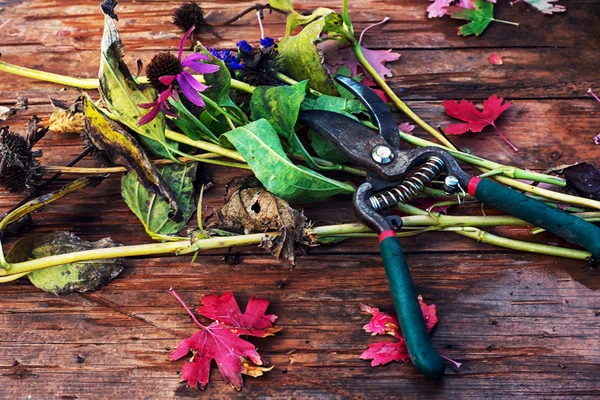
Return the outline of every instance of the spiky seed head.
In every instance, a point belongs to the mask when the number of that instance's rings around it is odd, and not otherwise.
[[[158,53],[151,60],[146,69],[146,74],[150,83],[158,92],[162,92],[169,87],[165,85],[159,80],[160,77],[170,75],[177,75],[183,71],[181,63],[177,57],[170,53]]]
[[[43,172],[39,162],[36,158],[25,138],[17,133],[5,131],[0,136],[0,186],[12,193],[20,193],[27,189],[32,189],[40,183],[43,176]]]
[[[184,3],[174,11],[173,18],[173,23],[184,32],[188,31],[195,26],[197,31],[207,26],[203,9],[194,1],[190,2]]]

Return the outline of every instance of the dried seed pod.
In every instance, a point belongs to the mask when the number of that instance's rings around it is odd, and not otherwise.
[[[150,83],[158,92],[162,92],[168,88],[168,86],[162,83],[159,78],[165,76],[175,76],[182,72],[183,69],[180,61],[175,54],[167,53],[157,53],[152,59],[146,68],[146,74]]]
[[[207,26],[203,10],[196,2],[192,1],[193,2],[184,3],[174,11],[173,18],[173,23],[184,32],[188,31],[195,26],[197,31]]]
[[[31,148],[33,144],[29,142],[26,138],[14,132],[10,132],[5,127],[0,134],[0,186],[12,193],[20,193],[26,190],[30,190],[39,185],[43,176],[43,171],[37,158],[41,155],[41,152],[32,152]]]

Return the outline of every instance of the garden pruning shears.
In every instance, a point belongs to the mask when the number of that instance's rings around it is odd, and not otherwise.
[[[378,126],[378,133],[354,119],[339,113],[321,110],[309,110],[300,112],[299,121],[327,139],[353,163],[367,170],[367,179],[356,190],[353,201],[354,210],[360,221],[379,234],[380,249],[395,308],[410,357],[415,367],[426,376],[433,379],[439,379],[445,371],[445,363],[433,347],[429,336],[402,248],[394,230],[403,226],[399,216],[384,216],[383,212],[409,200],[423,190],[426,185],[440,175],[445,174],[444,189],[448,194],[465,194],[465,188],[468,193],[481,201],[580,245],[590,251],[594,259],[600,259],[600,228],[582,219],[492,181],[472,176],[463,171],[450,153],[440,148],[430,147],[402,150],[397,124],[387,105],[369,88],[347,77],[335,76],[337,81],[363,103]]]

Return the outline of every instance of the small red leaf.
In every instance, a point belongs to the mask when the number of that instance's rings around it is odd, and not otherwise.
[[[269,301],[264,299],[253,297],[250,298],[244,314],[241,313],[238,303],[233,296],[233,292],[226,292],[221,295],[213,294],[203,296],[201,299],[202,306],[197,309],[198,313],[206,317],[231,326],[249,329],[259,329],[270,328],[277,319],[276,315],[265,315],[266,310],[269,305]]]
[[[403,132],[404,133],[409,134],[414,130],[415,126],[407,122],[405,122],[398,125],[399,130]]]
[[[499,136],[516,151],[519,151],[498,129],[495,122],[498,117],[511,106],[511,102],[507,102],[503,104],[504,99],[493,95],[483,102],[484,110],[480,111],[476,109],[473,103],[464,99],[459,102],[452,100],[444,100],[443,105],[446,113],[450,116],[461,120],[467,122],[466,124],[453,124],[448,126],[444,131],[448,134],[462,134],[470,130],[473,132],[480,132],[487,126],[493,126]]]
[[[489,56],[489,62],[493,65],[501,65],[503,64],[503,60],[502,59],[498,54],[494,53],[493,54]]]
[[[399,323],[395,314],[386,313],[380,312],[378,308],[361,305],[361,311],[373,315],[371,321],[362,328],[366,331],[376,335],[391,335],[399,340],[396,342],[377,342],[369,345],[368,349],[361,354],[361,359],[372,360],[371,366],[383,365],[392,361],[396,361],[408,363],[410,359],[404,340],[399,327]],[[438,321],[435,305],[428,305],[423,302],[421,295],[418,298],[428,331],[431,331]]]

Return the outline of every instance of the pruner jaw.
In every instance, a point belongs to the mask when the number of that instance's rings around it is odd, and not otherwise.
[[[341,75],[335,75],[334,79],[355,96],[369,111],[377,125],[381,136],[386,140],[392,148],[399,150],[401,141],[398,132],[398,127],[393,114],[389,109],[388,105],[371,89],[365,85],[351,78]]]

